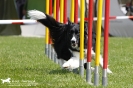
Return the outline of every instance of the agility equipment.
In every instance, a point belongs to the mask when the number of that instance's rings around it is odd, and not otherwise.
[[[49,39],[48,43],[49,41],[48,48],[48,57],[53,60],[54,52],[52,51],[54,51],[51,44],[52,44],[52,40],[49,34]],[[53,11],[52,6],[53,2],[52,4],[52,0],[49,0],[49,15],[52,16]]]
[[[79,68],[79,72],[82,77],[84,76],[84,7],[85,3],[84,5],[84,0],[80,0],[80,7],[81,5],[80,12],[80,19],[81,17],[80,24],[80,63],[79,66],[80,64]]]
[[[67,0],[64,0],[64,15],[63,13],[64,16],[63,23],[65,23],[66,25],[67,21]]]
[[[102,81],[102,85],[107,86],[107,75],[108,61],[108,42],[109,28],[109,19],[110,5],[110,0],[106,0],[105,3],[105,14],[104,27],[105,31],[104,29],[104,46],[103,59],[104,57],[103,64],[103,68]]]
[[[74,22],[74,9],[75,3],[74,5],[74,0],[71,0],[71,11],[70,18],[71,22]]]
[[[45,53],[48,57],[48,53],[49,41],[49,31],[47,27],[46,26],[45,32],[45,36],[46,34],[45,39]],[[49,0],[47,0],[46,3],[46,7],[49,7]],[[49,14],[49,8],[46,8],[46,14]]]
[[[63,7],[64,9],[64,0],[60,0],[60,22],[63,23],[64,10]]]
[[[98,18],[97,22],[96,35],[96,52],[95,65],[95,70],[94,75],[95,73],[94,78],[94,85],[96,85],[97,87],[99,80],[99,68],[98,70],[99,66],[100,50],[100,46],[101,34],[101,28],[102,20],[101,22],[102,14],[102,10],[103,0],[98,0]]]
[[[88,14],[88,34],[89,32],[88,37],[88,44],[87,51],[88,49],[87,54],[87,63],[86,76],[86,81],[91,84],[91,56],[92,58],[91,54],[92,42],[92,31],[93,25],[92,27],[93,23],[93,2],[94,4],[93,0],[89,0],[89,4],[88,5],[89,9]]]
[[[31,20],[27,19],[29,20],[0,20],[0,24],[34,24],[38,22],[35,20]]]

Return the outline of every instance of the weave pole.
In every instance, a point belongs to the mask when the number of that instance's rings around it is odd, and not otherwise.
[[[95,65],[94,79],[94,85],[97,86],[99,85],[99,65],[100,51],[100,43],[101,35],[101,31],[102,17],[102,10],[103,0],[98,0],[98,15],[97,26],[96,30],[97,28],[96,33],[96,52]]]
[[[64,15],[63,13],[64,17],[63,22],[65,25],[67,22],[67,0],[64,0]]]
[[[52,56],[51,57],[56,64],[57,62],[56,54],[53,48],[52,50]],[[54,5],[53,14],[53,18],[56,19],[56,1],[54,1]]]
[[[55,0],[56,4],[56,21],[60,22],[59,21],[59,0]]]
[[[71,11],[70,18],[71,22],[74,22],[74,0],[71,0]]]
[[[46,36],[45,34],[45,53],[48,57],[48,52],[49,40],[49,31],[47,27],[46,26],[45,32]],[[46,0],[46,8],[47,6],[46,10],[46,14],[49,14],[49,0]]]
[[[84,65],[83,67],[84,61],[84,5],[85,7],[84,2],[85,4],[84,0],[80,0],[80,8],[81,6],[80,11],[80,19],[81,17],[80,24],[80,62],[79,66],[80,64],[79,68],[79,72],[82,78],[84,75]]]
[[[71,3],[71,9],[72,7],[71,12],[71,16],[70,14],[71,18],[71,21],[75,23],[78,23],[78,0],[72,0]],[[74,69],[73,70],[74,73],[79,73],[79,72],[78,68]],[[79,59],[79,58],[78,57],[78,59]]]
[[[60,22],[63,23],[63,17],[64,15],[63,16],[64,12],[64,8],[63,10],[64,6],[64,0],[60,0]]]
[[[54,1],[54,5],[53,14],[54,19],[56,19],[56,1]]]
[[[59,22],[59,0],[55,0],[54,3],[54,18],[57,19],[55,20]],[[56,53],[54,53],[54,61],[57,65],[58,63],[58,61]],[[54,50],[53,52],[55,52]]]
[[[110,0],[105,0],[105,14],[104,27],[104,46],[103,59],[104,57],[103,62],[103,69],[102,80],[102,84],[103,86],[107,86],[107,74],[108,60],[108,40],[109,26],[109,19],[110,5]]]
[[[53,55],[52,49],[52,45],[51,47],[52,41],[52,40],[50,36],[50,33],[49,35],[49,39],[48,52],[48,56],[50,59],[54,59],[51,57],[53,57],[52,53]],[[53,5],[52,0],[49,0],[49,15],[52,16],[53,9],[52,8],[52,3]]]
[[[93,23],[93,2],[94,4],[93,0],[88,0],[89,4],[88,5],[89,9],[88,10],[88,44],[87,48],[88,46],[87,51],[87,63],[86,76],[86,81],[89,83],[91,83],[91,60],[92,54],[91,56],[92,44],[92,31],[93,25],[92,27]]]
[[[75,3],[74,8],[75,8],[74,11],[74,23],[78,23],[78,0],[74,0],[76,1],[73,3]]]

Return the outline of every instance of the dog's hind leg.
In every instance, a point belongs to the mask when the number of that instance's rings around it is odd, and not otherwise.
[[[100,65],[103,69],[103,59],[101,55],[100,56]],[[107,73],[112,73],[112,72],[108,67],[107,69]]]
[[[101,67],[103,68],[103,59],[101,55],[100,56],[99,60],[100,58],[99,62]],[[95,56],[96,56],[94,51],[92,50],[91,52],[93,60],[94,58],[95,60]],[[107,73],[112,73],[112,72],[108,67],[107,69]]]

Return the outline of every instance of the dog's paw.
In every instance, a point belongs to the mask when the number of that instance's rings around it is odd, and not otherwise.
[[[63,64],[63,68],[71,70],[75,69],[79,67],[79,59],[75,59],[74,57],[68,60],[68,61]]]
[[[95,68],[93,67],[91,67],[91,71],[94,72]]]
[[[72,71],[73,70],[70,64],[68,63],[64,63],[62,67],[65,69],[68,69],[66,70]]]
[[[111,70],[107,68],[107,73],[111,74],[113,72]]]

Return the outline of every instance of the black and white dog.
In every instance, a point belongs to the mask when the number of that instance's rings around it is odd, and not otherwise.
[[[32,19],[36,20],[41,23],[45,26],[49,28],[50,35],[52,39],[54,49],[57,55],[58,60],[59,58],[60,64],[64,59],[66,62],[62,64],[62,67],[66,69],[70,69],[69,70],[75,69],[79,67],[79,54],[80,48],[79,50],[80,45],[79,40],[80,42],[80,24],[76,24],[71,22],[68,20],[68,24],[65,24],[58,22],[52,17],[44,13],[37,10],[29,10],[28,12],[28,16]],[[88,33],[87,32],[87,26],[85,22],[84,41],[84,45],[85,43],[84,47],[85,57],[87,54],[87,39],[88,39],[87,37]],[[95,56],[95,49],[96,35],[94,31],[92,34],[92,53],[91,51],[92,55],[92,58],[96,57]],[[101,55],[100,57],[100,64],[102,68],[103,66],[103,59]],[[108,73],[112,73],[112,71],[108,69],[107,70]],[[85,64],[86,62],[86,56],[84,62]]]

